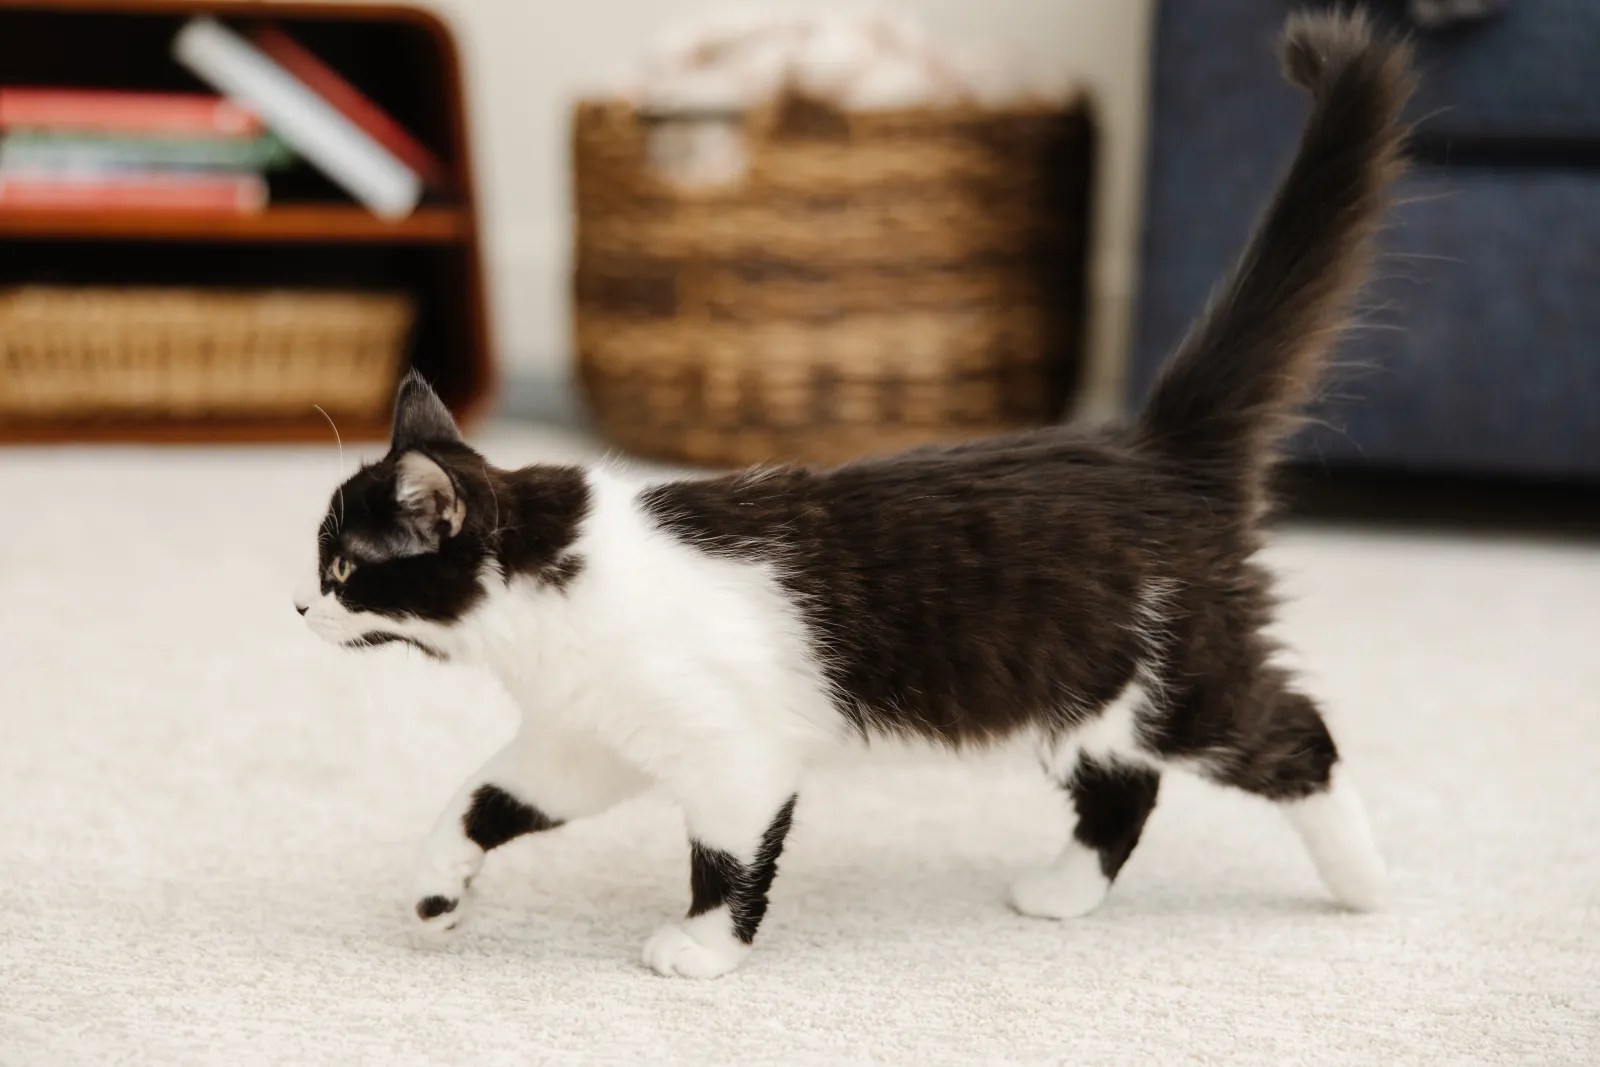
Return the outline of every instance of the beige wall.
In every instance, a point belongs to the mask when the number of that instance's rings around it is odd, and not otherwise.
[[[699,0],[438,0],[434,5],[456,28],[465,57],[475,126],[477,162],[483,197],[498,346],[507,365],[549,375],[563,373],[569,359],[567,281],[570,228],[568,203],[567,110],[572,96],[637,51],[670,23],[708,10]],[[994,43],[1079,73],[1094,91],[1102,121],[1102,168],[1098,185],[1097,252],[1093,275],[1095,367],[1091,391],[1101,407],[1113,388],[1134,274],[1135,223],[1142,144],[1149,0],[906,0],[899,6],[919,14],[939,38]]]

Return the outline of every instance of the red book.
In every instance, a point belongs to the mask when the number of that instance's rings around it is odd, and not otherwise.
[[[254,137],[262,132],[262,123],[253,113],[220,97],[195,94],[165,94],[7,87],[0,89],[0,129],[27,128],[173,136]]]
[[[443,162],[371,100],[283,31],[269,26],[252,31],[251,38],[255,45],[415,172],[427,186],[438,187],[446,182],[446,168]]]
[[[30,210],[100,210],[163,211],[226,214],[246,214],[261,211],[267,203],[267,185],[261,177],[253,174],[212,174],[132,173],[91,178],[64,178],[34,175],[0,175],[0,212]]]

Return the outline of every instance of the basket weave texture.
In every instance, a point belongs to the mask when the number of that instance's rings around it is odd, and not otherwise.
[[[580,103],[573,122],[577,232],[574,323],[579,375],[599,426],[614,442],[636,453],[699,463],[837,462],[863,455],[1045,423],[1059,417],[1076,383],[1081,348],[1092,131],[1087,106],[1009,111],[947,109],[843,113],[790,102],[742,119],[747,168],[741,180],[717,188],[685,190],[667,185],[647,165],[648,120],[623,103]]]
[[[415,310],[408,297],[387,294],[285,291],[225,292],[196,289],[82,289],[32,287],[0,292],[0,418],[302,417],[318,404],[332,414],[384,415],[400,371]]]

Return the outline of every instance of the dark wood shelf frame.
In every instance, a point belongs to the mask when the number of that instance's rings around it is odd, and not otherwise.
[[[181,213],[60,210],[0,210],[0,237],[59,238],[162,241],[335,243],[340,242],[409,243],[458,243],[466,238],[470,219],[455,207],[423,207],[402,221],[387,221],[358,206],[303,204],[272,208],[255,215],[223,216]]]
[[[310,417],[278,419],[242,418],[165,418],[157,420],[105,419],[0,420],[0,445],[113,444],[200,444],[332,443],[336,438],[327,418],[314,412]],[[387,439],[389,428],[388,420],[341,417],[335,422],[342,441],[381,441]]]
[[[452,181],[408,218],[393,223],[374,216],[304,167],[280,184],[275,176],[272,205],[260,214],[225,217],[166,213],[0,210],[0,286],[40,282],[56,284],[222,284],[266,287],[302,285],[405,290],[418,301],[419,314],[409,359],[432,381],[459,420],[469,423],[487,408],[495,385],[467,114],[457,46],[450,30],[434,13],[407,5],[283,2],[272,0],[0,0],[0,81],[17,84],[158,91],[210,91],[170,58],[170,39],[188,18],[208,14],[239,28],[266,21],[280,24],[362,88],[446,161]],[[0,418],[0,443],[320,441],[330,434],[323,417],[310,411],[306,417],[278,420],[166,419],[27,420]],[[339,420],[345,439],[378,439],[388,432],[385,420]]]

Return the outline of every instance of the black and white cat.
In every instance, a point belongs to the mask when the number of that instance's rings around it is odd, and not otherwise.
[[[462,441],[446,409],[419,376],[401,385],[390,453],[348,479],[331,500],[314,571],[295,601],[313,632],[352,648],[401,641],[437,659],[482,663],[497,673],[523,710],[519,734],[462,786],[425,842],[415,902],[417,921],[440,932],[455,928],[486,852],[512,839],[601,811],[647,788],[661,788],[681,805],[692,842],[689,916],[650,938],[643,957],[660,974],[712,977],[734,969],[751,949],[807,765],[836,747],[904,737],[966,749],[1018,738],[1030,742],[1076,814],[1076,830],[1055,865],[1015,883],[1013,905],[1032,916],[1075,917],[1096,907],[1137,842],[1165,770],[1178,767],[1276,802],[1294,822],[1331,894],[1351,908],[1376,904],[1385,870],[1317,706],[1272,659],[1270,578],[1254,562],[1274,449],[1312,389],[1371,256],[1371,241],[1400,165],[1400,110],[1411,86],[1406,49],[1374,38],[1360,16],[1293,16],[1282,47],[1287,75],[1315,98],[1298,154],[1237,269],[1172,359],[1142,413],[1130,426],[1089,434],[1059,427],[821,470],[779,468],[647,486],[616,470],[550,466],[500,471]]]

